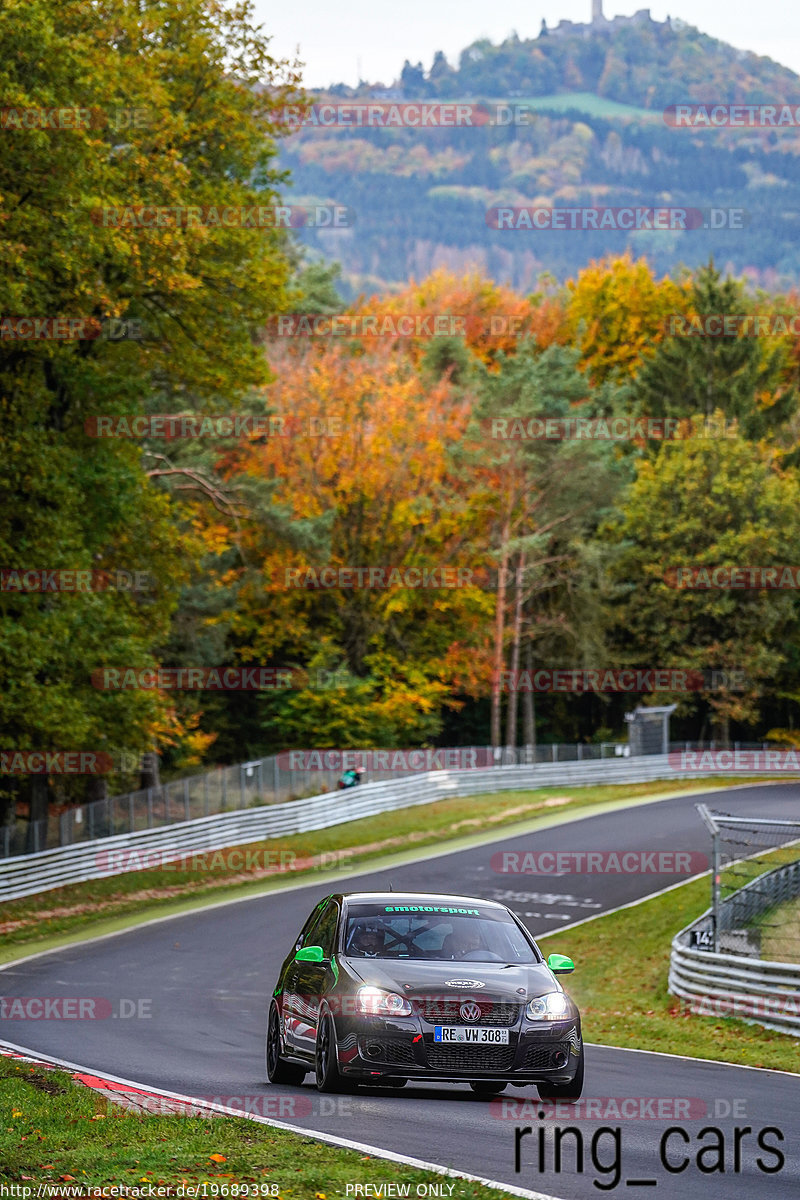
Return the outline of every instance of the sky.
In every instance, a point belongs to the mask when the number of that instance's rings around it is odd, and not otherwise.
[[[397,78],[406,58],[429,69],[436,50],[441,49],[454,66],[461,50],[479,38],[488,37],[494,43],[502,41],[515,29],[521,38],[537,37],[543,16],[551,28],[562,18],[584,22],[589,20],[592,0],[549,0],[506,0],[502,4],[479,0],[403,0],[395,11],[391,0],[308,0],[276,7],[274,0],[254,0],[257,19],[272,36],[272,55],[281,58],[299,56],[304,63],[303,80],[308,89],[320,88],[339,81],[353,86],[359,78],[388,85]],[[758,4],[741,0],[668,0],[650,5],[654,20],[678,17],[706,33],[740,48],[767,56],[800,73],[800,7],[783,0],[759,0]],[[629,15],[646,5],[647,0],[625,3],[620,0],[604,0],[604,16]]]

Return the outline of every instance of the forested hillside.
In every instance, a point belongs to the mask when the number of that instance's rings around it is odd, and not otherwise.
[[[304,126],[283,145],[281,160],[291,171],[297,196],[322,198],[352,207],[357,219],[352,229],[305,232],[304,240],[342,262],[346,294],[420,277],[439,266],[462,271],[474,265],[492,278],[523,289],[533,287],[540,272],[549,271],[562,281],[592,257],[629,250],[646,256],[658,272],[714,260],[763,286],[789,285],[800,273],[798,246],[800,199],[800,146],[795,125],[770,128],[674,128],[663,119],[664,109],[676,103],[789,105],[800,96],[800,77],[770,60],[739,51],[688,26],[632,21],[604,29],[509,40],[498,47],[483,41],[466,48],[453,68],[439,55],[429,70],[406,63],[393,89],[336,87],[318,99],[340,103],[388,95],[397,100],[458,98],[490,108],[498,102],[529,110],[524,122],[466,128],[369,128]],[[486,212],[496,205],[579,206],[684,206],[704,213],[699,228],[685,231],[502,231],[487,227]]]

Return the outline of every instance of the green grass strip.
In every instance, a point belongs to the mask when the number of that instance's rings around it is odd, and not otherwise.
[[[346,1149],[242,1118],[139,1115],[109,1103],[92,1090],[73,1083],[67,1072],[46,1070],[0,1056],[0,1183],[31,1184],[33,1196],[38,1184],[49,1183],[55,1190],[78,1187],[87,1198],[101,1196],[99,1189],[130,1187],[129,1200],[135,1200],[134,1188],[161,1187],[165,1196],[179,1196],[178,1187],[195,1187],[198,1200],[216,1196],[272,1197],[276,1200],[328,1200],[345,1195],[346,1183],[410,1185],[409,1195],[416,1198],[418,1185],[443,1189],[432,1194],[460,1200],[501,1200],[510,1193]],[[342,1129],[352,1128],[353,1117],[343,1114]],[[348,1104],[347,1096],[327,1100]]]

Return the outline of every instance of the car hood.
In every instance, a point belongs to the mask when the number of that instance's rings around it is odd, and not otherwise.
[[[407,996],[433,993],[457,997],[467,994],[486,999],[500,999],[522,1003],[524,997],[529,998],[562,989],[545,963],[507,966],[491,963],[467,963],[405,960],[375,960],[347,957],[347,964],[351,973],[365,984],[395,991]]]

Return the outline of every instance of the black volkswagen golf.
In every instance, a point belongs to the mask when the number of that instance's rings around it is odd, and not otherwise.
[[[506,906],[486,900],[445,895],[369,892],[332,895],[321,901],[310,915],[283,964],[269,1007],[266,1041],[266,1067],[271,1083],[299,1084],[312,1069],[321,1092],[345,1091],[360,1083],[401,1087],[410,1079],[467,1081],[476,1093],[498,1094],[510,1083],[521,1087],[536,1083],[541,1098],[579,1099],[583,1087],[584,1059],[579,1010],[555,978],[574,969],[571,959],[552,953],[546,961],[524,926]]]

